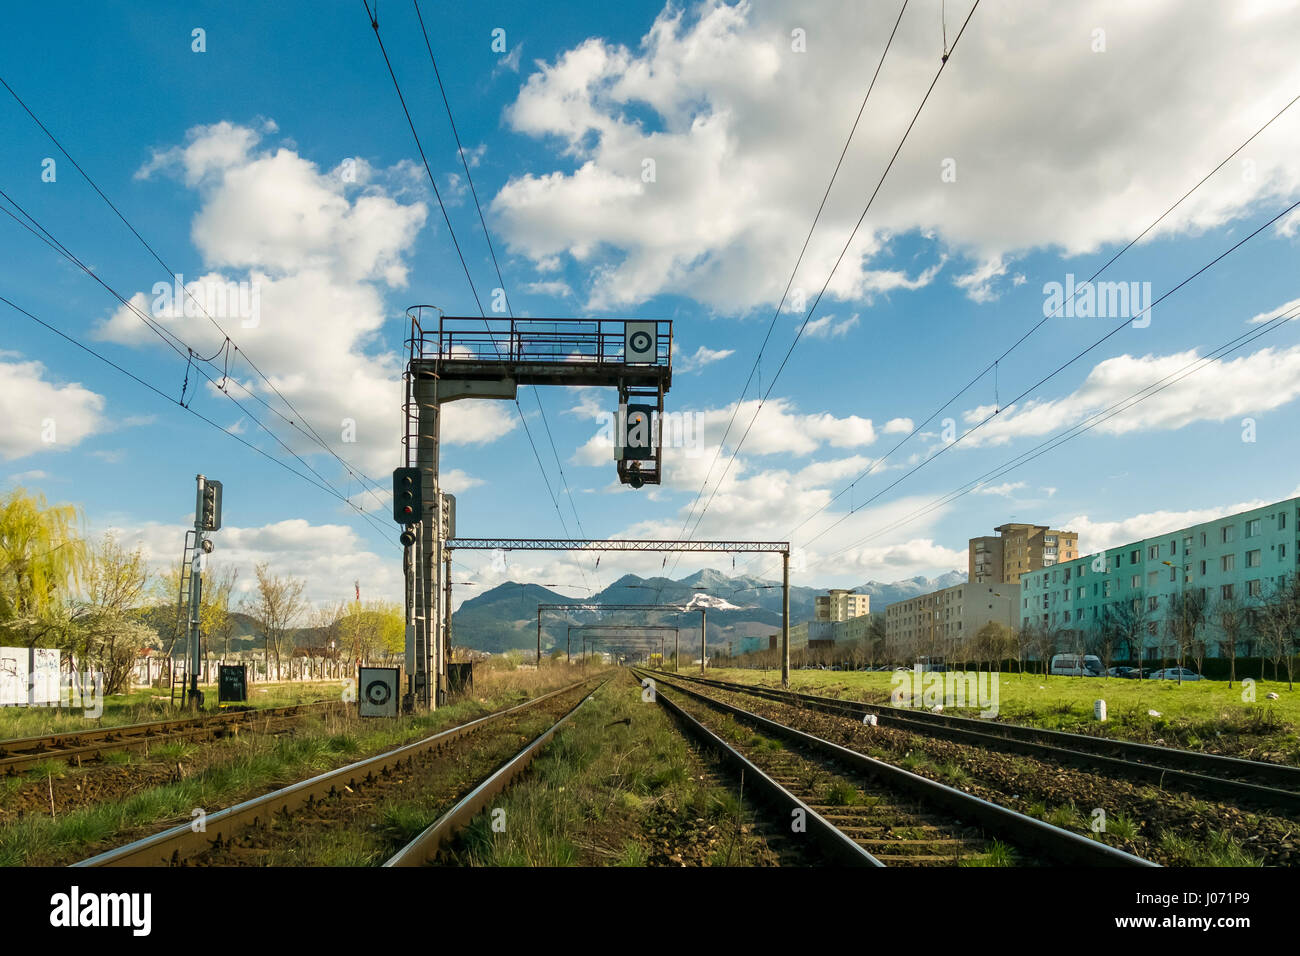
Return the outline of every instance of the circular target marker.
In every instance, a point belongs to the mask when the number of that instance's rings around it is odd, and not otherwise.
[[[649,333],[642,331],[637,331],[631,335],[629,341],[631,348],[634,352],[641,353],[646,352],[651,348],[652,342],[652,338]]]

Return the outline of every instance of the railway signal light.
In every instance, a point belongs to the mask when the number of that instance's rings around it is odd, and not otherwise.
[[[419,468],[395,468],[393,475],[393,519],[399,523],[408,525],[417,523],[421,520],[422,508]]]
[[[221,528],[222,482],[214,480],[201,478],[200,483],[198,505],[196,516],[196,527],[203,531],[215,531]]]

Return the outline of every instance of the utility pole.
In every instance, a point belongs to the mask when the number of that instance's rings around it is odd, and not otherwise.
[[[789,568],[790,554],[788,550],[782,552],[783,564],[782,632],[782,687],[788,688],[789,684],[790,658],[789,635]]]
[[[440,670],[441,686],[445,690],[447,683],[448,663],[452,647],[452,583],[451,572],[452,554],[450,550],[444,549],[444,584],[445,606],[444,619],[445,637],[442,650],[442,662]]]
[[[701,675],[705,672],[707,656],[707,638],[706,634],[707,622],[707,607],[702,604],[701,609]]]
[[[538,670],[540,670],[541,664],[541,622],[542,610],[539,604],[537,612],[537,656],[536,658]]]
[[[191,708],[202,709],[203,696],[198,686],[201,667],[201,612],[203,563],[214,548],[212,541],[206,537],[207,532],[219,530],[221,522],[221,482],[207,479],[200,473],[196,478],[196,501],[193,552],[187,556],[190,565],[187,632],[190,675],[188,694],[188,703]]]

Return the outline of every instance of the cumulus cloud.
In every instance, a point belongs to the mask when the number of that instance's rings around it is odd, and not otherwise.
[[[374,535],[364,540],[353,528],[338,524],[315,524],[303,519],[290,519],[258,526],[224,525],[208,567],[214,574],[231,567],[238,572],[237,589],[241,596],[248,595],[256,587],[255,565],[265,561],[274,574],[304,580],[306,599],[317,605],[353,598],[353,581],[360,581],[364,599],[401,600],[402,590],[400,552],[396,544],[385,550]],[[152,522],[126,527],[109,523],[102,531],[113,531],[126,548],[139,548],[154,571],[165,571],[177,562],[187,526],[180,519],[175,524]]]
[[[713,349],[700,345],[693,354],[687,355],[675,361],[673,370],[680,373],[690,373],[698,371],[706,366],[727,358],[736,353],[734,349]]]
[[[1119,0],[1076,3],[981,6],[828,290],[831,298],[868,298],[876,292],[928,282],[946,254],[965,262],[956,282],[973,300],[987,301],[1025,279],[1006,265],[1033,249],[1052,248],[1074,257],[1132,237],[1283,105],[1300,85],[1300,22],[1293,3],[1132,5]],[[490,206],[513,252],[550,267],[568,256],[593,277],[585,293],[593,309],[624,307],[669,290],[731,313],[777,302],[895,14],[881,5],[812,0],[800,6],[798,24],[807,30],[808,53],[791,50],[789,12],[781,5],[706,0],[683,7],[667,5],[635,48],[593,37],[538,65],[505,113],[512,129],[555,145],[557,163],[512,177]],[[908,10],[795,284],[810,293],[820,288],[939,62],[934,19]],[[1199,234],[1300,190],[1300,169],[1294,163],[1300,128],[1280,123],[1250,146],[1251,177],[1224,170],[1162,222],[1154,236]],[[914,280],[880,267],[881,259],[905,233],[929,239],[928,260]],[[1093,30],[1102,23],[1110,40],[1104,53],[1093,53]],[[950,28],[966,12],[949,9]],[[949,159],[956,179],[940,176]]]
[[[57,384],[47,377],[45,365],[38,361],[27,361],[12,352],[0,352],[0,420],[5,424],[0,430],[0,457],[10,461],[43,451],[64,451],[76,446],[88,437],[107,428],[104,414],[105,398],[78,383]]]
[[[288,147],[263,142],[276,128],[268,122],[255,128],[222,121],[189,129],[182,144],[157,149],[136,175],[144,180],[159,174],[173,175],[199,195],[199,208],[191,223],[192,240],[204,259],[202,273],[183,277],[188,290],[235,340],[240,351],[215,379],[253,412],[261,407],[239,385],[295,418],[241,357],[246,354],[330,446],[371,474],[391,468],[399,437],[395,408],[401,401],[403,356],[384,327],[392,312],[385,300],[386,292],[406,287],[408,275],[407,257],[428,215],[409,161],[382,170],[355,156],[324,166]],[[177,294],[174,283],[162,282],[131,297],[131,303],[205,355],[219,351],[223,337],[184,291]],[[465,402],[448,407],[443,424],[444,439],[451,444],[489,443],[517,426],[512,409],[499,403]],[[123,345],[157,347],[157,339],[137,315],[122,307],[97,324],[96,337]],[[323,453],[313,441],[262,408],[258,416],[298,454]],[[206,388],[212,403],[225,401],[213,385]]]
[[[1115,436],[1141,430],[1174,430],[1199,421],[1221,422],[1245,414],[1262,413],[1289,403],[1300,395],[1300,346],[1283,349],[1264,348],[1231,360],[1211,362],[1095,426],[1094,431]],[[1062,398],[1049,400],[1030,399],[1019,406],[1009,406],[962,443],[971,446],[1004,444],[1017,438],[1043,436],[1078,423],[1181,370],[1202,357],[1196,349],[1166,355],[1118,356],[1096,364],[1080,387]],[[979,406],[962,413],[966,424],[973,424],[993,413],[993,406]]]

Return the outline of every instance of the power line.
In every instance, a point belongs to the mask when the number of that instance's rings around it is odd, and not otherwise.
[[[369,0],[362,0],[365,10],[404,113],[446,225],[478,310],[488,330],[486,314],[453,227],[407,105],[398,80],[382,39],[376,13],[371,12]],[[533,439],[529,426],[516,397],[514,404],[520,421],[523,426],[543,480],[566,535],[570,534]],[[495,340],[489,336],[494,348],[496,348]]]
[[[1012,407],[1032,392],[1089,353],[1146,313],[1232,253],[1261,232],[1281,219],[1300,206],[1299,200],[1280,212],[1214,258],[1191,273],[1151,303],[1136,316],[1128,317],[1088,346],[1080,350],[1052,371],[1021,392],[1007,404],[1006,408]],[[962,434],[913,466],[888,485],[857,506],[856,511],[865,507],[931,462],[982,428],[1001,414],[1004,408],[995,410]],[[850,511],[804,543],[804,547],[815,541],[843,522],[855,512]]]
[[[1045,316],[1026,331],[1009,347],[984,367],[975,377],[938,407],[923,421],[890,449],[820,507],[793,527],[784,537],[789,537],[847,493],[859,482],[871,474],[886,461],[903,445],[922,430],[950,405],[964,394],[991,371],[996,372],[1000,363],[1025,341],[1049,321],[1059,315],[1067,304],[1064,299],[1053,313]],[[1292,99],[1196,183],[1182,194],[1176,201],[1112,256],[1073,292],[1070,301],[1093,282],[1122,256],[1151,232],[1181,204],[1296,103],[1300,97]]]
[[[1205,356],[1195,359],[1169,374],[1056,434],[1050,438],[906,516],[831,554],[828,558],[837,557],[906,524],[975,490],[992,480],[999,478],[1094,428],[1191,375],[1252,343],[1259,338],[1276,330],[1300,315],[1300,306],[1269,321],[1257,329],[1252,329],[1228,341]]]
[[[744,433],[735,448],[722,475],[696,521],[690,533],[694,534],[717,493],[753,426],[763,406],[774,387],[838,268],[866,217],[887,176],[906,142],[932,92],[979,4],[978,0],[973,5],[942,61],[896,148],[884,170],[858,220],[851,232],[816,298],[810,307],[806,316],[756,409]]]
[[[734,423],[742,401],[761,363],[761,359],[803,260],[804,256],[864,112],[909,1],[904,0],[850,130],[790,275],[770,322],[746,381],[736,402],[717,449],[695,498],[682,525],[681,533],[684,534],[698,504]]]
[[[376,524],[370,513],[359,508],[346,496],[338,492],[326,478],[226,390],[224,377],[220,385],[204,369],[192,363],[197,357],[193,348],[172,333],[163,334],[162,327],[117,291],[66,247],[9,195],[0,188],[0,195],[18,210],[32,225],[25,222],[9,210],[0,205],[0,210],[29,232],[82,270],[157,334],[179,355],[187,359],[187,384],[188,371],[191,367],[231,401],[241,412],[265,432],[318,479],[320,484],[313,482],[346,502],[367,520],[372,527],[383,528]],[[176,403],[185,408],[190,409],[184,398],[186,389],[183,385],[181,397]]]
[[[313,440],[325,451],[336,459],[350,475],[377,487],[377,483],[333,450],[271,380],[259,368],[246,351],[240,350],[231,337],[188,288],[182,284],[182,289],[236,353],[241,353],[252,371],[275,393],[297,419],[290,419],[271,406],[269,402],[254,394],[235,378],[235,384],[305,436]],[[41,120],[6,81],[0,76],[0,82],[28,115],[151,255],[173,278],[177,275],[156,250],[133,225]],[[370,491],[371,495],[382,505],[384,501]],[[306,427],[306,432],[296,421],[301,421]]]
[[[472,176],[464,147],[461,141],[447,94],[438,69],[418,0],[412,0],[419,21],[426,48],[466,177],[479,220],[508,313],[513,320],[514,315],[499,263]],[[538,387],[534,385],[531,389],[543,421],[560,477],[560,482],[568,498],[580,535],[586,536],[568,481],[561,463]],[[599,574],[595,575],[599,585]]]
[[[347,498],[336,490],[295,469],[289,464],[258,447],[236,433],[229,430],[190,406],[167,394],[161,389],[110,359],[98,351],[18,305],[4,295],[0,295],[0,301],[14,310],[149,390],[171,404],[176,405],[212,427],[317,488],[350,504]],[[366,512],[360,512],[366,519],[370,517]],[[379,530],[386,532],[381,526]],[[385,533],[386,540],[390,537]]]

